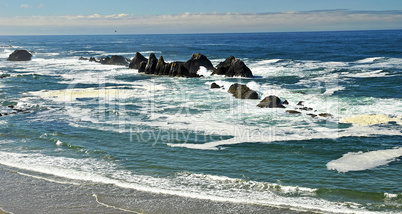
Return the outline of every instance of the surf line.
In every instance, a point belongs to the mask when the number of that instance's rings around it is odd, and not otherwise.
[[[145,214],[142,212],[140,213],[140,212],[129,210],[122,208],[121,208],[114,206],[106,204],[107,203],[100,202],[98,196],[95,194],[91,195],[94,197],[95,197],[96,202],[101,205],[106,207],[114,209],[123,211],[133,213],[140,214]]]

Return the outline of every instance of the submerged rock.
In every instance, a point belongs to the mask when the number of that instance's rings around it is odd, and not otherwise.
[[[265,97],[257,106],[261,108],[285,108],[287,107],[283,106],[282,102],[279,97],[272,95]]]
[[[32,57],[32,54],[26,50],[17,49],[17,51],[16,49],[13,53],[12,52],[9,56],[7,60],[8,61],[30,61]]]
[[[294,110],[286,110],[287,113],[292,114],[301,114],[301,112]]]
[[[229,93],[233,94],[233,96],[239,99],[259,99],[258,94],[256,91],[252,90],[245,85],[244,85],[236,83],[231,85],[228,91]]]
[[[130,63],[129,66],[130,69],[139,69],[140,67],[141,62],[147,62],[148,60],[142,55],[140,54],[142,53],[137,52],[135,55],[135,56]]]
[[[211,89],[220,88],[222,87],[220,86],[214,82],[214,83],[211,84]]]
[[[320,113],[319,116],[321,117],[325,117],[329,118],[333,117],[333,115],[328,113]]]

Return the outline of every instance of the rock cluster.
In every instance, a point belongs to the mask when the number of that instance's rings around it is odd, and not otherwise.
[[[228,58],[223,62],[222,62],[215,68],[209,59],[205,55],[198,53],[194,53],[188,61],[184,62],[179,62],[177,61],[169,63],[165,62],[162,55],[158,60],[154,53],[150,53],[148,59],[144,57],[141,53],[137,52],[131,62],[122,56],[115,55],[111,57],[101,58],[96,59],[92,57],[88,61],[94,62],[98,62],[102,64],[115,65],[127,65],[131,69],[138,69],[138,73],[142,73],[156,75],[165,75],[177,77],[201,77],[197,73],[200,67],[204,67],[208,70],[212,72],[212,75],[224,75],[228,77],[253,77],[251,70],[247,67],[243,61],[232,56]],[[88,60],[88,58],[80,57],[79,60]]]
[[[215,70],[210,60],[204,55],[198,53],[194,53],[191,58],[191,59],[185,62],[179,62],[177,61],[169,63],[165,62],[162,55],[158,60],[152,52],[147,59],[137,52],[136,55],[130,64],[129,68],[133,68],[133,69],[137,68],[139,73],[151,74],[158,75],[166,75],[174,77],[201,77],[197,73],[201,66],[205,67],[209,70]]]

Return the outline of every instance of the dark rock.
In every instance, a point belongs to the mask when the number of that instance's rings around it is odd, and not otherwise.
[[[304,101],[299,101],[297,104],[297,105],[304,106]]]
[[[214,83],[211,84],[211,89],[220,88],[222,87],[220,86],[214,82]]]
[[[306,115],[313,117],[311,118],[314,118],[318,116],[316,114],[312,114],[310,113]]]
[[[150,53],[145,69],[145,73],[148,74],[154,74],[155,72],[156,66],[158,62],[158,60],[154,54],[152,53]]]
[[[125,57],[117,55],[113,55],[112,57],[107,57],[101,60],[100,61],[101,64],[110,65],[128,65],[129,63]]]
[[[228,57],[225,61],[221,62],[217,65],[216,70],[213,72],[213,76],[214,74],[221,75],[225,75],[229,69],[232,61],[236,59],[235,58],[234,56],[229,56],[231,57]]]
[[[304,107],[302,108],[297,108],[300,110],[308,111],[312,111],[313,109],[314,108]]]
[[[191,59],[184,63],[184,65],[192,76],[196,76],[197,72],[200,68],[202,66],[206,68],[207,70],[211,70],[214,71],[215,69],[213,66],[211,62],[206,56],[199,53],[194,53],[191,57]]]
[[[215,74],[220,75],[224,75],[228,77],[240,76],[241,77],[253,77],[251,70],[247,67],[243,61],[232,56],[228,57],[224,62],[219,63],[216,69],[217,70],[213,72],[213,76]]]
[[[225,75],[226,76],[231,77],[235,76],[246,77],[253,77],[253,75],[250,69],[246,66],[244,62],[239,59],[235,59],[232,63],[228,71]]]
[[[261,108],[285,108],[287,107],[283,106],[282,101],[276,96],[271,95],[269,96],[264,98],[257,106]]]
[[[98,62],[94,57],[90,57],[89,62]]]
[[[155,75],[164,75],[164,71],[166,63],[165,62],[163,58],[163,56],[160,56],[157,63],[155,70]]]
[[[135,55],[135,56],[130,63],[129,66],[130,69],[139,69],[140,67],[141,62],[147,62],[148,60],[142,55],[138,52]]]
[[[322,117],[328,117],[326,118],[330,117],[333,117],[333,115],[328,113],[320,113],[319,116]]]
[[[169,75],[169,71],[170,73],[172,63],[169,63],[165,64],[163,72],[163,75]]]
[[[259,99],[258,94],[256,91],[252,90],[245,85],[241,85],[241,84],[236,83],[231,85],[228,91],[229,93],[233,94],[234,97],[241,99]]]
[[[286,99],[285,101],[283,101],[284,106],[285,105],[289,105],[289,103]]]
[[[301,114],[301,112],[293,110],[286,110],[287,113],[292,114]]]
[[[79,60],[90,60],[88,58],[84,57],[80,57]]]
[[[32,57],[32,54],[26,50],[22,50],[18,49],[16,50],[12,53],[9,56],[7,60],[8,61],[30,61]]]
[[[138,73],[145,73],[145,69],[147,64],[147,62],[141,62],[139,68],[138,69]]]
[[[169,76],[186,77],[192,77],[186,67],[184,66],[182,62],[175,62],[171,63],[170,71],[169,72]]]

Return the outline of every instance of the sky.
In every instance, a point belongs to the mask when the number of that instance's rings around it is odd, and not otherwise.
[[[402,29],[402,0],[247,0],[200,0],[196,1],[182,0],[155,0],[149,1],[123,0],[5,0],[0,0],[0,35],[59,35],[102,34],[164,34],[187,33],[230,33],[253,32],[287,32],[310,31],[375,30]]]

